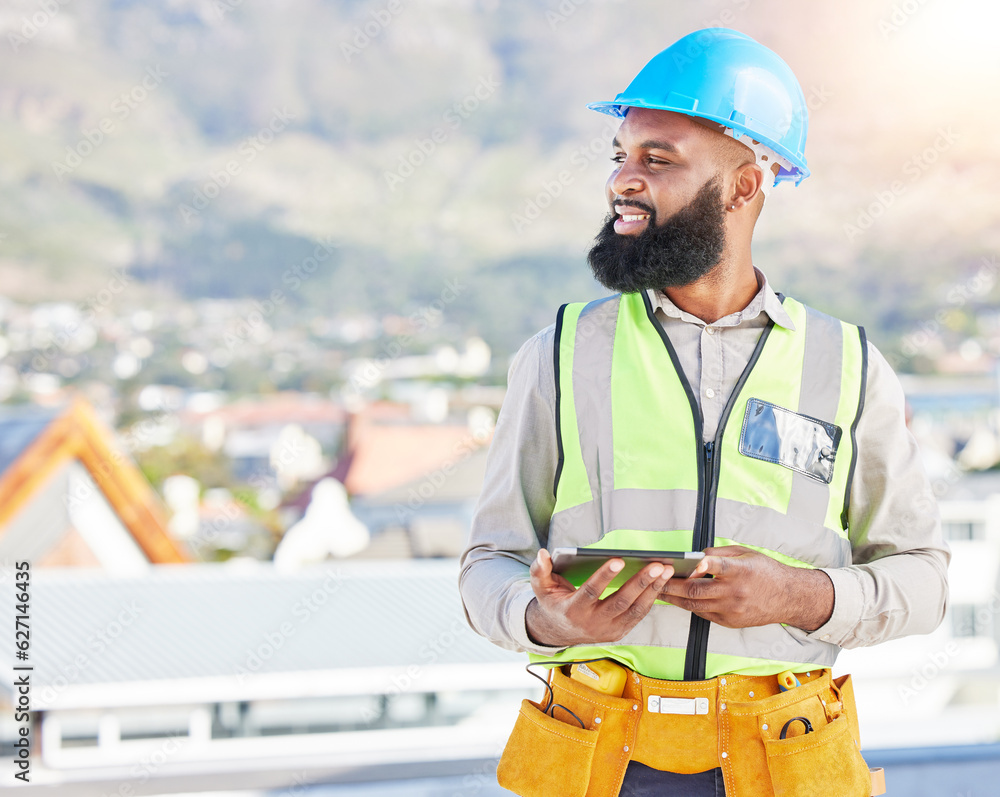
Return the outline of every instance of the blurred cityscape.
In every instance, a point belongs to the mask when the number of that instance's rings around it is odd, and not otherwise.
[[[864,326],[899,374],[953,555],[949,615],[934,634],[843,653],[836,670],[854,674],[868,763],[888,767],[890,794],[993,796],[1000,773],[1000,230],[993,189],[1000,175],[994,137],[1000,58],[993,39],[1000,11],[984,0],[931,4],[887,0],[797,5],[777,0],[558,0],[534,5],[480,0],[116,1],[9,0],[0,11],[0,461],[0,626],[14,628],[14,562],[31,562],[31,778],[30,791],[100,797],[215,791],[250,795],[498,796],[494,767],[522,698],[540,695],[521,655],[497,648],[469,630],[457,595],[458,557],[466,542],[511,359],[521,341],[553,321],[559,304],[601,296],[583,256],[606,211],[603,190],[613,129],[584,105],[614,95],[650,56],[690,29],[722,25],[741,29],[780,52],[799,76],[810,108],[809,181],[774,191],[755,231],[755,259],[776,289]],[[9,667],[0,673],[0,772],[14,772],[18,758],[15,684]],[[3,665],[16,659],[10,633],[0,637]]]

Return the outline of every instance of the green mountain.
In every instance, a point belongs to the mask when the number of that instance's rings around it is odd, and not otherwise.
[[[874,339],[887,345],[943,307],[968,319],[994,295],[992,285],[958,304],[954,291],[968,286],[1000,243],[1000,225],[991,195],[998,169],[990,134],[997,109],[980,98],[992,96],[1000,68],[995,48],[977,48],[957,37],[959,12],[929,5],[900,19],[892,4],[853,0],[832,8],[767,0],[663,1],[573,0],[501,3],[497,0],[286,0],[268,3],[233,0],[107,0],[86,4],[10,2],[0,16],[0,269],[4,294],[16,299],[60,298],[81,301],[106,283],[113,269],[126,269],[149,295],[266,297],[279,290],[296,306],[332,316],[360,310],[406,314],[437,299],[451,279],[469,287],[444,310],[449,321],[507,351],[552,319],[559,303],[599,295],[583,256],[606,210],[603,189],[613,127],[584,104],[613,96],[651,56],[687,31],[713,23],[739,28],[774,48],[795,68],[812,107],[809,155],[813,176],[799,187],[780,186],[769,200],[758,229],[756,259],[778,288],[870,327]]]

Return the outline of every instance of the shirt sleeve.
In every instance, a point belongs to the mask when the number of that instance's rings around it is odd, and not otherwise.
[[[528,571],[547,532],[555,501],[553,491],[558,452],[555,425],[555,393],[553,355],[554,327],[549,327],[525,343],[516,355],[509,370],[507,390],[488,453],[483,488],[473,517],[469,545],[461,557],[459,586],[466,616],[472,628],[495,644],[505,648],[550,655],[563,649],[538,645],[529,639],[525,623],[526,608],[533,597]]]
[[[872,645],[906,635],[931,633],[943,619],[947,601],[947,569],[951,554],[943,539],[936,498],[921,461],[917,444],[905,424],[905,400],[900,382],[880,352],[870,343],[868,347],[868,375],[864,407],[856,429],[857,461],[850,496],[848,516],[853,565],[842,568],[823,568],[834,584],[835,606],[829,621],[807,636],[849,648]]]

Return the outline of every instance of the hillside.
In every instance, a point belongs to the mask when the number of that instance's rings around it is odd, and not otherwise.
[[[975,329],[975,308],[996,295],[974,277],[1000,245],[997,205],[988,192],[1000,175],[991,134],[1000,57],[984,36],[986,11],[970,3],[924,6],[905,16],[891,3],[854,0],[836,6],[740,0],[695,3],[600,0],[538,3],[468,0],[243,2],[239,0],[105,0],[89,4],[61,4],[53,15],[34,2],[8,3],[0,18],[0,146],[0,278],[8,298],[84,300],[121,268],[134,277],[134,290],[181,297],[267,296],[280,289],[304,312],[336,316],[356,309],[407,312],[437,298],[449,278],[470,287],[447,311],[450,321],[508,353],[525,336],[550,322],[559,303],[598,294],[583,257],[605,210],[602,190],[612,127],[584,104],[613,96],[654,53],[688,30],[714,23],[739,28],[779,51],[798,73],[812,109],[808,155],[813,176],[799,187],[781,186],[769,200],[758,229],[756,259],[778,288],[871,327],[873,337],[888,348],[944,306],[959,336]],[[313,271],[296,286],[288,273],[304,263]],[[322,240],[330,257],[308,261]]]

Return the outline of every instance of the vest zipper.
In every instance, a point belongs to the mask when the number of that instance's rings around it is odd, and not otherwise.
[[[703,444],[703,455],[704,489],[701,497],[702,501],[701,522],[693,543],[693,550],[702,550],[710,545],[712,541],[712,525],[714,521],[714,509],[716,489],[716,475],[713,458],[715,445],[714,440]]]
[[[715,441],[710,441],[703,444],[702,454],[703,488],[701,499],[700,523],[693,536],[692,549],[698,551],[710,546],[714,541],[714,512],[718,475],[717,464],[714,457]],[[705,673],[710,622],[692,614],[685,665],[685,680],[704,680]]]
[[[713,541],[714,506],[717,482],[717,473],[714,456],[715,442],[710,441],[703,444],[702,454],[703,486],[701,501],[700,523],[693,536],[692,549],[698,551],[710,546]],[[692,614],[688,646],[685,663],[685,680],[694,681],[705,679],[705,673],[710,621]]]
[[[715,455],[715,448],[720,444],[733,407],[761,353],[775,323],[771,319],[760,335],[755,348],[735,386],[722,413],[714,440],[702,444],[701,455],[701,469],[699,481],[700,499],[696,521],[692,536],[692,550],[698,551],[714,545],[714,519],[720,467],[719,459]],[[705,680],[706,674],[710,622],[692,613],[685,659],[684,680]],[[696,439],[701,441],[703,428],[700,407],[669,339],[656,317],[647,294],[643,291],[642,296],[648,319],[664,344],[676,373],[684,388],[690,404],[694,422]]]

